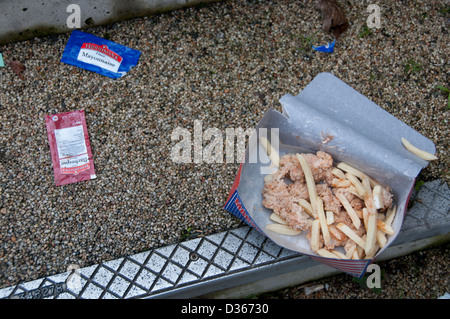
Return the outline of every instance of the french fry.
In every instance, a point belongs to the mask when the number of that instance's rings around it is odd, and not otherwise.
[[[330,251],[340,259],[348,259],[348,257],[344,254],[341,252],[337,250],[334,249]]]
[[[279,167],[279,162],[280,158],[278,153],[272,146],[268,140],[264,137],[260,137],[260,142],[267,154],[271,160],[272,164],[276,167]]]
[[[361,259],[358,253],[358,249],[355,249],[353,252],[351,259]]]
[[[379,184],[377,181],[370,177],[371,176],[366,175],[370,182],[370,185],[372,188]]]
[[[298,235],[302,232],[299,230],[295,230],[286,225],[278,224],[279,223],[275,224],[270,224],[266,225],[266,229],[282,235],[288,235],[293,236]]]
[[[333,224],[335,219],[334,218],[334,213],[331,211],[326,211],[326,217],[327,225],[331,225]]]
[[[343,188],[351,186],[351,182],[348,180],[347,179],[333,178],[331,185],[332,187]]]
[[[382,231],[378,229],[377,228],[376,236],[377,242],[380,248],[382,248],[386,245],[387,241],[386,234]]]
[[[352,185],[346,189],[348,190],[348,191],[357,197],[363,200],[364,198],[365,197],[361,196],[353,185]]]
[[[373,256],[376,242],[377,228],[377,214],[370,214],[369,212],[368,217],[368,228],[367,226],[365,253],[366,255]]]
[[[381,194],[381,187],[380,185],[376,185],[373,189],[372,193],[374,201],[375,207],[376,209],[380,209],[384,207],[383,200]]]
[[[366,191],[364,187],[361,182],[360,182],[356,176],[350,173],[345,173],[346,177],[356,189],[356,190],[359,195],[359,196],[364,198],[366,194]]]
[[[313,176],[310,168],[305,158],[300,154],[296,154],[301,166],[305,176],[306,182],[307,187],[310,199],[310,203],[312,208],[312,210],[314,217],[317,217],[317,211],[316,213],[317,205],[317,192]]]
[[[363,259],[365,255],[365,252],[363,248],[359,246],[357,246],[357,250],[356,248],[358,255],[359,258],[357,259]],[[363,240],[365,240],[366,236],[364,234]]]
[[[364,189],[364,193],[367,195],[372,193],[372,188],[370,182],[370,181],[367,175],[364,175],[363,179],[362,179],[361,183]],[[376,184],[374,187],[377,186]]]
[[[365,196],[364,201],[365,205],[368,210],[370,214],[376,214],[377,212],[377,210],[375,206],[375,202],[372,194],[370,193]]]
[[[304,199],[296,199],[297,202],[310,216],[315,217],[314,214],[313,210],[310,203],[308,202]]]
[[[385,233],[389,235],[393,235],[395,233],[393,229],[390,225],[386,224],[385,221],[379,220],[377,220],[377,228],[384,232]]]
[[[367,232],[368,226],[368,219],[369,213],[367,208],[365,206],[363,209],[363,220],[364,226]]]
[[[335,166],[343,171],[350,173],[356,176],[360,177],[365,174],[363,173],[359,170],[349,164],[348,164],[344,162],[341,162],[339,163]]]
[[[373,259],[376,253],[379,249],[379,246],[377,242],[375,242],[374,247],[370,253],[371,254],[366,254],[364,257],[364,259]]]
[[[334,225],[329,225],[328,228],[331,236],[340,241],[344,239],[342,235],[337,229]]]
[[[401,140],[405,148],[412,153],[417,156],[427,161],[437,160],[439,158],[435,156],[435,155],[418,148],[412,144],[406,139],[402,137]]]
[[[367,176],[369,179],[371,186],[372,187],[373,187],[379,183],[375,181],[375,180],[365,174],[361,171],[357,169],[349,164],[344,162],[341,162],[335,166],[338,166],[336,167],[344,171],[352,174],[356,176],[362,180],[365,177],[363,176]]]
[[[344,180],[346,179],[344,172],[338,168],[333,168],[331,172],[331,173],[339,179]]]
[[[278,215],[274,213],[272,213],[269,217],[269,219],[277,223],[284,225],[288,225],[288,223]]]
[[[356,249],[357,248],[357,244],[356,243],[354,244],[348,248],[347,252],[346,250],[346,255],[347,259],[351,259],[353,255],[353,253]]]
[[[333,259],[339,258],[336,255],[329,251],[325,249],[319,249],[317,252],[320,256],[328,258],[335,258]]]
[[[336,196],[339,200],[343,206],[345,210],[346,210],[356,229],[359,229],[361,223],[360,220],[356,214],[356,213],[353,208],[350,204],[346,198],[344,194],[340,193],[339,192]]]
[[[324,211],[323,206],[323,202],[321,197],[317,197],[317,213],[320,224],[323,237],[325,246],[329,248],[331,241],[330,234],[328,228],[327,222]]]
[[[394,207],[388,209],[386,213],[386,216],[384,222],[388,225],[392,225],[392,223],[394,219],[396,212],[396,206],[392,206]]]
[[[362,248],[364,249],[366,245],[366,242],[359,236],[348,226],[342,223],[339,223],[335,226],[340,230],[357,244]]]
[[[315,219],[312,224],[311,229],[311,237],[310,242],[311,250],[315,251],[316,253],[320,248],[320,223],[318,219]]]

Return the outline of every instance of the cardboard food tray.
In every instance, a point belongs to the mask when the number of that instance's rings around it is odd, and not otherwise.
[[[402,136],[416,146],[431,153],[435,153],[435,145],[428,139],[387,112],[330,73],[320,73],[313,80],[297,97],[286,93],[280,100],[283,113],[270,109],[263,117],[254,130],[247,148],[244,160],[241,164],[224,207],[228,211],[247,223],[282,247],[301,253],[330,266],[357,277],[362,277],[368,267],[392,242],[400,231],[411,192],[414,186],[415,179],[419,173],[428,163],[405,149],[401,141]],[[272,211],[262,206],[262,192],[264,185],[264,177],[270,167],[270,161],[259,142],[260,131],[265,128],[269,137],[271,132],[279,134],[279,156],[289,153],[315,153],[320,150],[329,153],[334,159],[334,166],[341,161],[348,163],[376,180],[381,184],[392,189],[394,196],[394,203],[397,207],[397,213],[392,224],[395,234],[388,237],[387,245],[375,255],[374,259],[344,260],[320,257],[311,250],[305,232],[296,236],[280,235],[264,229],[266,225],[273,222],[268,219]],[[259,156],[257,161],[252,160],[256,154]]]

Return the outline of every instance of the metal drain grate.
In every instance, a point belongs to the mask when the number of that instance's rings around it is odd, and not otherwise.
[[[111,298],[139,298],[148,297],[200,282],[278,261],[291,258],[299,254],[280,247],[250,227],[245,226],[236,229],[186,241],[88,267],[7,288],[0,291],[0,298],[77,298],[88,299]]]

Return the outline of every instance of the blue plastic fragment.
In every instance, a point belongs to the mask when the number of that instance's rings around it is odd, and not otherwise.
[[[4,67],[5,65],[4,66],[4,61],[2,55],[2,53],[0,53],[0,67]]]
[[[115,79],[123,76],[133,67],[137,65],[141,52],[116,43],[78,30],[73,30],[61,58],[61,62],[95,72]]]
[[[312,46],[313,49],[317,51],[329,53],[333,53],[334,50],[335,40],[331,43],[332,44],[328,43],[325,45],[320,46],[316,47]]]

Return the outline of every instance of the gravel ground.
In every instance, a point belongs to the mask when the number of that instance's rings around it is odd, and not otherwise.
[[[59,62],[70,34],[56,35],[0,46],[6,63],[15,59],[26,65],[23,81],[8,67],[0,68],[0,120],[0,288],[65,271],[69,264],[77,264],[82,267],[177,242],[191,235],[206,235],[242,225],[237,219],[222,209],[238,167],[238,163],[175,164],[171,159],[171,133],[177,127],[188,128],[192,133],[194,120],[202,120],[203,129],[215,127],[224,132],[227,127],[253,128],[270,107],[280,108],[278,100],[286,93],[297,94],[320,72],[331,72],[389,112],[436,143],[439,159],[422,171],[419,180],[441,179],[448,182],[449,149],[447,97],[435,88],[449,83],[449,22],[448,1],[393,1],[381,4],[381,30],[365,28],[367,5],[356,1],[340,1],[351,26],[338,41],[333,55],[312,51],[309,44],[320,45],[332,40],[321,28],[321,15],[311,1],[275,1],[227,1],[91,28],[89,32],[141,51],[140,64],[121,79],[115,80]],[[85,109],[97,180],[55,187],[44,119],[46,114]]]

